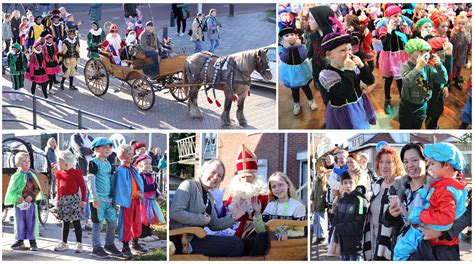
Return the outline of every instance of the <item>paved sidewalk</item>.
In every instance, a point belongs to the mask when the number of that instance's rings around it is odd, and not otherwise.
[[[19,261],[79,261],[122,260],[124,259],[111,258],[101,259],[92,255],[91,231],[83,231],[83,245],[84,249],[83,253],[74,253],[75,241],[75,236],[73,228],[70,231],[68,239],[70,250],[59,252],[54,251],[54,247],[59,243],[62,236],[62,230],[60,225],[50,212],[47,223],[44,227],[40,225],[40,237],[37,241],[39,251],[14,251],[9,247],[15,242],[13,222],[11,222],[9,218],[14,215],[13,209],[9,209],[7,219],[3,224],[2,229],[2,259],[5,261],[21,260]],[[166,238],[162,238],[162,240],[151,242],[139,242],[147,249],[162,248],[166,253]],[[122,243],[118,241],[117,234],[116,237],[115,244],[120,251],[122,247]],[[105,234],[104,232],[101,234],[102,246],[104,242]],[[29,246],[29,242],[25,240],[25,246]]]
[[[177,102],[168,91],[156,92],[155,105],[148,111],[140,111],[133,102],[128,85],[123,86],[116,78],[110,76],[110,83],[108,93],[101,97],[97,97],[91,94],[84,83],[83,68],[87,59],[86,43],[84,34],[81,39],[81,60],[78,70],[79,74],[74,83],[79,91],[70,91],[66,80],[66,91],[61,91],[55,88],[56,94],[50,96],[51,100],[100,115],[107,118],[121,122],[139,129],[220,129],[220,118],[223,108],[208,103],[203,91],[199,94],[198,103],[203,113],[203,120],[195,120],[190,118],[186,104]],[[221,45],[215,52],[219,55],[226,55],[245,50],[263,47],[275,43],[275,24],[267,21],[266,12],[262,12],[240,14],[230,17],[225,16],[219,17],[223,27],[221,36],[223,40]],[[252,87],[251,96],[246,99],[244,112],[249,125],[246,129],[275,129],[277,109],[276,102],[276,90]],[[78,116],[71,111],[57,108],[40,101],[38,105],[38,110],[68,121],[77,122]],[[3,119],[17,119],[32,122],[32,114],[24,110],[18,109],[3,109]],[[82,119],[84,126],[94,129],[116,129],[121,127],[86,117]],[[74,127],[40,116],[37,123],[47,129],[74,129]],[[184,48],[189,52],[194,50],[194,44],[189,40],[189,36],[173,37],[176,52]],[[22,105],[32,108],[31,99],[23,102],[13,102],[6,93],[2,99],[4,104]],[[23,124],[10,122],[3,122],[3,127],[7,129],[31,129],[31,127]],[[233,120],[231,129],[241,129],[235,119],[237,104],[233,103],[230,116]],[[10,78],[6,73],[2,81],[2,89],[9,90],[11,86]],[[78,13],[75,17],[79,20],[89,21],[84,14]],[[224,93],[217,90],[218,100],[223,103]],[[31,85],[28,81],[25,88],[29,91]],[[37,95],[42,96],[42,92],[37,88]],[[119,92],[113,92],[118,88],[122,88]],[[108,18],[103,14],[104,22]],[[208,48],[207,41],[203,47]],[[159,32],[161,37],[161,28]]]

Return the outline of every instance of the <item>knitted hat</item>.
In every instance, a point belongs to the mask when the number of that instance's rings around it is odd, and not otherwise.
[[[344,44],[351,44],[353,40],[352,36],[349,34],[345,32],[333,32],[335,33],[330,33],[325,36],[324,37],[322,41],[321,47],[324,52],[330,51]]]
[[[426,23],[430,23],[429,24],[433,25],[433,21],[431,19],[427,18],[423,18],[419,20],[418,20],[416,24],[415,25],[416,29],[420,30],[419,29]]]
[[[433,53],[443,49],[443,44],[447,42],[447,39],[443,37],[434,37],[430,39],[429,38],[428,42],[432,49],[431,53],[432,52]]]
[[[141,161],[146,160],[152,160],[152,158],[148,155],[143,155],[139,157],[135,160],[135,161],[133,165],[136,167],[137,167],[137,166]]]
[[[439,12],[433,12],[432,14],[431,12],[430,18],[432,21],[434,26],[437,27],[438,27],[440,23],[446,22],[450,22],[449,21],[448,17],[444,15]]]
[[[153,21],[147,21],[145,25],[148,27],[149,25],[150,27],[154,26],[154,25]]]
[[[433,144],[426,144],[424,152],[427,157],[436,161],[441,162],[447,162],[451,164],[456,171],[462,171],[465,167],[466,163],[463,155],[457,147],[452,144],[448,143],[437,143]]]
[[[133,149],[134,151],[142,147],[145,147],[146,149],[146,144],[142,142],[138,142],[133,145]]]
[[[399,13],[401,14],[402,12],[401,8],[395,5],[390,5],[392,6],[387,7],[384,13],[385,17],[391,17],[391,16],[396,14]]]
[[[405,52],[409,53],[413,53],[414,51],[421,50],[419,51],[424,50],[429,51],[432,49],[429,43],[424,40],[419,38],[414,38],[416,39],[411,39],[406,43],[405,48]]]
[[[341,184],[343,180],[350,180],[354,179],[352,177],[347,170],[345,171],[341,174],[340,178]]]
[[[256,155],[244,145],[242,144],[241,148],[236,159],[236,164],[237,174],[241,174],[256,173],[258,172],[258,161]]]
[[[284,27],[286,28],[282,28],[279,32],[279,37],[283,37],[284,35],[292,33],[297,34],[295,29],[291,27]]]

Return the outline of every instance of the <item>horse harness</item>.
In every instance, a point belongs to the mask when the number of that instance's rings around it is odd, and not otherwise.
[[[208,102],[212,105],[213,101],[208,95],[208,90],[212,89],[213,95],[217,106],[220,107],[221,105],[219,101],[217,100],[215,90],[215,86],[221,84],[221,77],[220,73],[224,70],[227,70],[227,66],[231,65],[230,77],[224,83],[229,85],[229,91],[232,92],[233,98],[232,100],[234,101],[238,98],[233,94],[233,84],[242,84],[250,86],[251,82],[250,74],[245,78],[246,75],[238,68],[235,61],[228,60],[228,56],[222,57],[217,56],[209,53],[210,56],[207,58],[200,72],[204,71],[204,78],[203,83],[205,86],[205,91]],[[217,57],[218,58],[213,65],[214,71],[211,83],[207,83],[207,75],[209,71],[209,67],[212,59]],[[235,71],[242,76],[242,80],[238,81],[234,81],[235,75]],[[254,70],[259,69],[255,58],[254,65]],[[268,68],[264,70],[269,70]],[[249,93],[250,96],[250,90]]]

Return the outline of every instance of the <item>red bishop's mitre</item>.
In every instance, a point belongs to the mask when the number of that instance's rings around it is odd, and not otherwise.
[[[237,174],[250,173],[257,173],[258,171],[258,166],[257,162],[258,162],[256,155],[244,145],[242,143],[242,146],[237,156],[236,163]]]

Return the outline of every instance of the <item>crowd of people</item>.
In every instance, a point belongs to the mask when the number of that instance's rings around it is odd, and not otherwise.
[[[438,143],[432,144],[410,143],[404,146],[398,154],[396,149],[385,142],[380,142],[377,146],[377,153],[373,164],[374,170],[367,167],[369,160],[366,154],[349,153],[343,149],[338,150],[335,157],[329,154],[316,165],[311,197],[313,218],[314,244],[328,245],[327,256],[340,256],[342,260],[460,260],[459,246],[461,233],[467,226],[471,226],[471,202],[463,172],[466,168],[466,162],[460,150],[450,143]]]
[[[439,120],[445,107],[445,99],[454,88],[468,93],[464,111],[457,119],[462,121],[461,128],[466,128],[471,122],[471,79],[465,81],[461,74],[462,67],[471,68],[468,55],[472,47],[471,27],[472,5],[468,3],[464,4],[449,4],[445,3],[431,4],[422,3],[416,4],[347,4],[343,3],[327,5],[306,4],[278,4],[278,14],[280,61],[280,78],[285,87],[291,89],[293,102],[293,115],[299,115],[302,110],[299,93],[301,88],[307,98],[309,107],[313,112],[318,109],[309,85],[313,82],[315,89],[320,91],[326,112],[325,129],[367,129],[376,124],[377,120],[372,102],[368,95],[374,88],[374,68],[378,71],[377,76],[383,77],[384,95],[384,113],[395,118],[391,97],[396,96],[400,98],[399,120],[401,129],[420,129],[424,125],[429,129],[437,129]],[[399,92],[395,94],[390,91],[394,80]]]
[[[270,175],[266,184],[258,175],[258,169],[257,158],[253,152],[243,145],[239,151],[236,163],[236,172],[228,186],[229,198],[224,201],[224,192],[220,185],[226,174],[226,169],[223,162],[219,160],[212,160],[205,162],[201,168],[198,178],[186,180],[181,183],[175,193],[170,205],[170,230],[193,226],[203,227],[207,232],[207,237],[201,238],[192,235],[187,244],[183,246],[181,236],[170,236],[174,251],[170,254],[179,254],[185,246],[189,253],[200,254],[210,257],[264,256],[269,248],[268,235],[276,236],[279,240],[285,240],[291,237],[304,237],[304,228],[288,226],[282,226],[274,232],[266,231],[265,222],[272,219],[306,220],[306,206],[300,202],[294,186],[288,176],[281,172],[276,172]]]
[[[8,67],[14,91],[24,91],[26,86],[25,79],[31,82],[31,94],[35,94],[37,86],[41,88],[44,98],[48,99],[48,94],[55,92],[54,87],[57,83],[62,91],[65,87],[65,81],[69,80],[69,89],[77,90],[74,81],[80,58],[80,38],[78,31],[83,22],[74,20],[74,15],[62,7],[54,10],[53,5],[46,5],[42,14],[33,15],[34,10],[28,10],[23,16],[19,10],[2,14],[2,43],[4,43],[2,54],[6,61],[2,67],[3,73]],[[123,4],[126,29],[123,33],[119,33],[119,25],[112,24],[106,28],[101,27],[102,11],[102,4],[91,4],[89,13],[90,19],[90,29],[86,37],[87,51],[87,57],[91,59],[99,59],[99,48],[109,53],[110,63],[122,66],[131,66],[136,58],[138,53],[142,51],[146,57],[151,58],[154,70],[153,74],[159,75],[159,57],[164,58],[169,57],[172,50],[172,45],[170,39],[159,40],[154,21],[143,23],[140,9],[137,4]],[[210,9],[208,17],[200,13],[194,18],[192,28],[188,33],[195,45],[195,52],[202,52],[205,32],[210,42],[209,52],[213,52],[220,44],[219,31],[222,25],[218,22],[216,9]],[[186,29],[186,19],[190,17],[191,13],[187,4],[173,4],[172,9],[177,21],[178,36],[183,36]],[[11,93],[10,98],[14,101],[24,101],[22,94]]]
[[[83,252],[82,231],[86,229],[92,230],[92,254],[102,258],[112,256],[132,258],[133,252],[140,254],[147,252],[138,239],[149,242],[161,239],[153,235],[150,225],[162,224],[166,221],[157,200],[163,199],[155,173],[159,170],[167,170],[166,154],[162,155],[159,148],[147,150],[146,143],[133,141],[128,145],[120,145],[112,152],[113,142],[106,137],[93,138],[85,133],[75,133],[71,137],[69,150],[58,151],[55,139],[50,138],[45,149],[46,156],[51,166],[52,197],[46,197],[50,190],[42,190],[34,171],[30,169],[30,160],[28,152],[19,152],[15,157],[15,164],[19,170],[11,177],[7,190],[4,205],[15,205],[15,234],[16,242],[10,247],[14,250],[39,250],[36,241],[39,234],[37,201],[48,199],[55,201],[57,219],[62,223],[62,235],[54,251],[64,251],[69,249],[68,238],[71,223],[74,228],[76,243],[74,249],[77,254]],[[104,219],[107,224],[105,244],[102,248],[100,233]],[[121,252],[114,244],[116,230],[118,234],[118,240],[123,244]],[[30,247],[25,246],[24,240],[29,240]],[[88,222],[92,221],[92,228]]]

